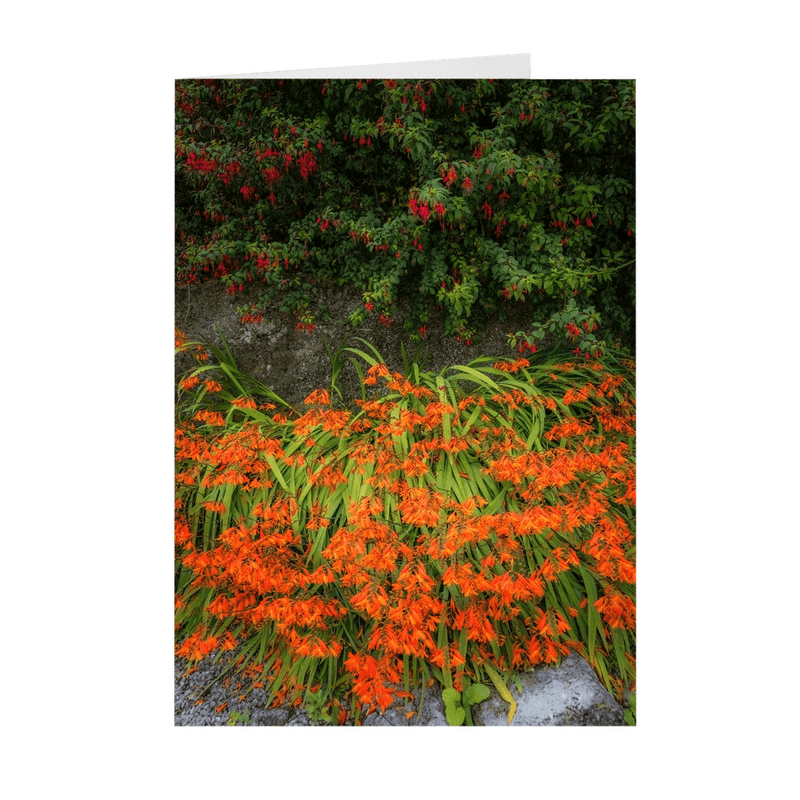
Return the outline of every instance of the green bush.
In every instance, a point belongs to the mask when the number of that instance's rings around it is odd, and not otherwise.
[[[389,321],[400,296],[410,301],[409,331],[424,327],[434,313],[442,313],[446,332],[472,342],[488,320],[504,319],[510,304],[527,303],[531,328],[518,332],[513,345],[536,346],[547,327],[585,352],[600,350],[607,341],[634,348],[635,170],[635,89],[633,81],[405,80],[184,80],[176,82],[176,274],[178,283],[221,280],[233,295],[249,284],[259,286],[256,300],[239,308],[244,321],[258,320],[272,301],[306,330],[313,330],[317,298],[324,287],[348,284],[363,292],[364,306],[351,316],[354,324],[372,312]],[[570,298],[590,330],[571,331]]]

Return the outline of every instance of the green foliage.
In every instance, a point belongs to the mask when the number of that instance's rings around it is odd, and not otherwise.
[[[228,723],[229,726],[236,726],[240,724],[246,726],[250,724],[250,717],[248,709],[245,709],[240,713],[234,710],[231,711]]]
[[[442,697],[445,707],[446,718],[449,726],[460,726],[466,721],[471,725],[472,721],[469,715],[469,707],[485,700],[490,696],[490,690],[484,684],[472,683],[461,693],[451,687],[443,690]]]
[[[341,80],[198,80],[176,82],[176,274],[178,282],[222,281],[232,295],[248,284],[259,287],[258,300],[240,310],[244,320],[254,320],[274,301],[308,330],[314,327],[316,298],[323,287],[349,284],[363,292],[365,306],[350,318],[357,325],[367,313],[382,314],[388,322],[400,296],[412,303],[411,331],[423,326],[434,311],[442,312],[446,332],[476,341],[486,320],[503,318],[511,304],[526,302],[532,325],[545,325],[576,293],[582,306],[607,328],[606,337],[632,348],[635,247],[635,89],[633,81]]]
[[[629,700],[629,708],[624,709],[624,717],[625,721],[628,726],[636,726],[636,692],[631,692]]]

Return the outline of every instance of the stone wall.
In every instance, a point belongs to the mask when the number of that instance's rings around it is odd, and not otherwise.
[[[361,293],[349,287],[337,288],[329,292],[325,299],[331,317],[326,321],[318,320],[316,329],[311,333],[295,330],[296,320],[274,308],[265,313],[263,321],[257,324],[242,324],[235,309],[254,301],[255,294],[248,297],[247,291],[226,296],[221,283],[209,282],[202,285],[175,289],[175,324],[191,339],[198,339],[210,344],[220,344],[220,331],[228,343],[240,369],[266,385],[288,402],[298,404],[314,389],[330,386],[331,363],[325,348],[326,340],[333,351],[342,343],[369,352],[357,338],[363,338],[376,347],[392,370],[403,371],[401,341],[410,359],[420,350],[420,359],[425,358],[424,368],[435,373],[446,366],[467,363],[478,356],[511,357],[518,355],[508,346],[507,335],[525,328],[530,322],[530,307],[518,302],[507,321],[490,323],[476,344],[469,346],[444,333],[441,320],[434,318],[426,324],[427,336],[421,343],[412,343],[403,328],[406,310],[403,303],[398,303],[391,328],[382,325],[374,311],[358,329],[346,322],[350,314],[364,305]],[[357,374],[347,360],[346,365],[339,377],[339,383],[349,396],[357,396],[359,391]],[[191,367],[193,362],[187,356],[175,365],[179,373]]]

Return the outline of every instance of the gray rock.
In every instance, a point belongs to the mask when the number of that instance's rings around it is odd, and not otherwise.
[[[509,692],[517,704],[517,709],[510,726],[624,726],[624,714],[622,708],[603,686],[585,660],[573,653],[557,667],[539,667],[519,675],[523,691],[519,693],[514,680],[508,683]],[[473,724],[484,726],[503,726],[508,724],[509,704],[502,699],[495,688],[491,686],[491,696],[486,700],[472,708]]]

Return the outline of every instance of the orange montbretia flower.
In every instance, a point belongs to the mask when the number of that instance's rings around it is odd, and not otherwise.
[[[389,655],[385,655],[377,659],[371,655],[360,653],[351,653],[344,662],[345,669],[354,675],[353,691],[361,702],[370,704],[371,710],[378,706],[383,713],[393,702],[396,692],[390,684],[400,683],[400,669],[396,657]]]
[[[195,633],[187,637],[182,646],[176,650],[176,655],[191,660],[201,660],[218,647],[220,637],[216,636],[207,637],[205,627],[201,626]]]
[[[315,404],[318,405],[330,405],[329,391],[322,389],[317,389],[302,401],[307,405]]]
[[[506,361],[502,362],[497,362],[493,364],[494,368],[510,373],[516,373],[522,368],[530,366],[530,362],[526,358],[521,358],[511,362]]]
[[[256,404],[255,400],[251,397],[241,397],[230,400],[231,404],[239,408],[256,409]]]
[[[572,417],[563,422],[554,426],[543,436],[550,441],[563,438],[567,438],[589,432],[592,428],[592,424],[586,421],[582,421]]]
[[[465,609],[459,609],[451,602],[453,615],[452,626],[455,630],[467,629],[467,639],[474,642],[490,643],[497,640],[497,634],[488,616],[488,601],[474,600],[469,602]]]
[[[604,595],[593,604],[611,627],[635,630],[635,605],[632,600],[611,586],[605,586]]]
[[[376,385],[378,377],[384,378],[390,375],[388,367],[382,363],[377,363],[368,369],[364,383],[367,385]]]
[[[196,413],[194,418],[205,422],[209,425],[216,426],[225,426],[225,420],[221,413],[213,411],[201,410]]]
[[[433,527],[438,524],[441,514],[441,510],[444,505],[444,498],[436,492],[432,492],[423,487],[415,488],[406,485],[399,486],[403,499],[397,503],[397,508],[400,512],[403,522],[414,525]]]

